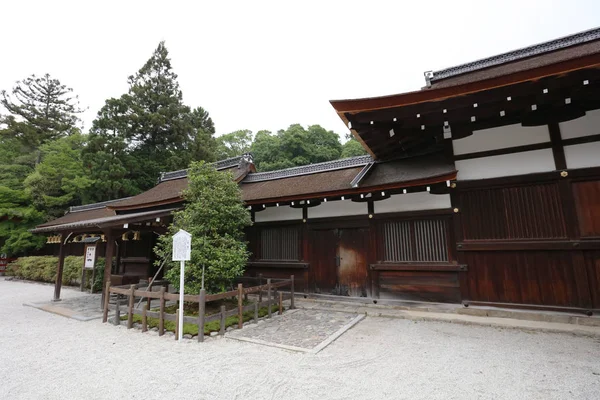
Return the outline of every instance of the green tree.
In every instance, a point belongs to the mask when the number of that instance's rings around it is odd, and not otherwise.
[[[136,74],[128,78],[129,88],[128,92],[117,99],[113,98],[107,100],[94,121],[90,134],[89,144],[84,151],[84,164],[90,171],[90,175],[94,182],[89,191],[90,198],[97,201],[137,194],[154,186],[160,172],[186,168],[191,161],[204,160],[213,161],[216,143],[213,137],[214,125],[207,112],[199,107],[192,110],[182,102],[182,92],[177,81],[177,75],[173,72],[165,44],[161,42],[151,57]]]
[[[364,155],[368,154],[363,147],[353,135],[347,133],[346,138],[346,142],[342,145],[342,149],[341,158],[346,158]]]
[[[10,113],[0,119],[0,123],[6,125],[1,134],[16,138],[24,145],[33,150],[40,145],[63,136],[73,133],[79,122],[77,115],[83,111],[79,107],[77,97],[72,95],[73,90],[64,85],[57,79],[52,78],[48,73],[41,77],[33,75],[21,81],[18,81],[10,94],[4,89],[1,93],[0,104]]]
[[[0,104],[8,113],[0,118],[0,251],[14,256],[26,254],[30,250],[43,247],[45,237],[31,234],[28,230],[47,219],[46,204],[35,203],[32,192],[25,184],[29,176],[34,175],[42,158],[43,148],[71,135],[77,135],[79,121],[77,114],[81,112],[76,96],[72,95],[72,90],[47,74],[41,77],[31,76],[17,83],[10,94],[5,91],[0,92]],[[46,179],[36,187],[42,189],[42,185],[49,185],[52,179]],[[58,163],[55,167],[57,171],[69,167]],[[54,210],[52,215],[58,215],[60,211]],[[78,198],[69,201],[79,202]],[[64,182],[66,189],[69,182]],[[42,166],[39,171],[45,171]],[[76,153],[80,150],[74,149]],[[54,205],[59,208],[59,204]]]
[[[185,277],[185,293],[198,293],[201,287],[202,267],[205,266],[205,287],[210,294],[228,289],[234,279],[242,275],[249,255],[244,240],[244,228],[251,224],[250,216],[243,203],[241,193],[230,172],[219,172],[212,165],[201,162],[193,162],[188,173],[189,186],[184,193],[186,204],[185,209],[175,213],[173,223],[169,229],[169,234],[161,236],[155,250],[158,266],[165,258],[168,263],[168,271],[165,276],[175,287],[179,287],[179,263],[170,261],[172,252],[172,235],[182,228],[192,234],[192,244],[191,261],[186,264]]]
[[[24,186],[30,196],[34,206],[39,210],[44,210],[49,218],[60,217],[69,206],[78,205],[86,202],[85,193],[92,183],[91,179],[85,174],[81,157],[81,150],[85,143],[86,137],[77,133],[45,144],[40,147],[41,162],[36,165],[35,169],[24,181]]]
[[[216,138],[217,144],[217,159],[221,160],[233,157],[236,157],[249,152],[252,144],[252,131],[248,130],[240,130],[225,134]]]
[[[293,124],[285,130],[281,130],[275,135],[265,131],[258,132],[252,145],[251,149],[257,169],[261,171],[267,171],[333,160],[340,158],[342,150],[342,146],[336,133],[327,130],[318,125],[310,125],[307,130],[298,124]]]

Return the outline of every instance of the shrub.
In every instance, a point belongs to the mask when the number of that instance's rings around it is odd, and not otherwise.
[[[7,267],[6,274],[22,279],[45,282],[54,283],[56,279],[57,268],[58,264],[58,257],[50,256],[30,256],[28,257],[22,257],[11,263]],[[80,284],[81,270],[83,263],[83,256],[66,256],[64,262],[62,281],[63,285],[76,285]],[[101,290],[104,267],[104,258],[98,258],[96,264],[96,278],[94,284],[94,290]]]
[[[161,236],[155,249],[157,267],[165,258],[167,261],[165,278],[171,282],[175,288],[179,289],[179,279],[180,263],[171,261],[172,247],[172,236],[181,228],[192,234],[191,257],[185,268],[185,292],[197,294],[201,286],[203,266],[205,267],[205,287],[208,293],[216,293],[227,290],[234,279],[242,275],[249,255],[244,238],[244,228],[251,225],[250,213],[246,209],[242,200],[241,190],[231,174],[217,171],[212,165],[200,162],[192,163],[188,172],[188,187],[183,193],[186,203],[185,209],[174,214],[174,220],[169,229],[169,234]]]

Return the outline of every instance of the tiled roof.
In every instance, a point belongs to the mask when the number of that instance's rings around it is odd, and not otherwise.
[[[236,157],[230,158],[212,163],[212,165],[215,165],[216,169],[219,170],[227,169],[239,166],[243,158],[248,157],[251,159],[251,155],[243,155]],[[187,169],[177,170],[178,171],[165,172],[161,174],[160,181],[161,182],[174,179],[178,179],[187,177]]]
[[[63,216],[45,223],[38,225],[38,227],[43,227],[52,226],[80,221],[85,220],[111,216],[115,215],[114,210],[106,208],[104,205],[102,208],[94,208],[86,210],[73,211],[69,212]]]
[[[242,181],[245,183],[257,182],[291,177],[318,173],[320,172],[331,171],[350,168],[359,166],[363,166],[373,161],[370,155],[368,155],[337,160],[284,169],[275,171],[263,172],[250,174]]]
[[[272,201],[276,199],[298,196],[310,197],[319,195],[323,193],[331,193],[343,191],[360,193],[369,188],[403,184],[409,186],[415,182],[432,179],[439,177],[445,179],[456,172],[453,162],[446,160],[440,153],[419,157],[410,158],[387,162],[374,163],[368,172],[363,176],[357,188],[353,188],[352,184],[364,169],[364,167],[358,166],[350,168],[325,171],[317,173],[286,177],[279,179],[265,180],[257,182],[242,181],[241,187],[244,200],[249,202],[258,201]]]
[[[437,87],[436,82],[460,75],[467,74],[471,75],[473,72],[514,62],[559,51],[562,51],[555,56],[546,55],[544,64],[565,61],[562,59],[570,59],[575,58],[580,51],[563,51],[569,48],[600,40],[600,28],[595,28],[589,30],[538,44],[482,59],[437,71],[431,72],[428,79]],[[529,68],[535,67],[540,66],[539,63],[533,63]],[[481,80],[479,79],[469,79],[469,81]],[[520,68],[523,70],[527,68]]]
[[[131,198],[129,197],[125,197],[127,198],[123,198],[111,200],[95,203],[85,205],[77,206],[73,206],[68,209],[70,213],[90,210],[103,208],[108,205],[111,204]]]

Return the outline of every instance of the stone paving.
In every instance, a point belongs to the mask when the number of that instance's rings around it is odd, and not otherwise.
[[[312,310],[298,309],[288,311],[271,319],[262,320],[256,325],[251,324],[246,326],[241,330],[235,330],[227,333],[226,337],[250,341],[257,343],[272,345],[297,350],[313,351],[329,339],[333,340],[338,337],[331,337],[337,333],[341,334],[344,327],[351,327],[353,322],[358,322],[358,314],[323,310]]]
[[[101,294],[92,294],[80,292],[79,296],[67,298],[57,302],[49,301],[45,302],[25,303],[25,305],[78,320],[86,321],[102,317],[101,298]]]

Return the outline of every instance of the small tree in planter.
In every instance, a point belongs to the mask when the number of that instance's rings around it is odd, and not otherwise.
[[[208,293],[214,293],[226,290],[234,279],[242,275],[249,255],[244,238],[244,228],[252,224],[250,216],[243,203],[240,190],[231,173],[218,171],[211,165],[200,162],[193,162],[188,172],[188,187],[183,194],[186,204],[185,209],[175,213],[173,223],[169,229],[169,234],[161,236],[155,250],[158,259],[157,265],[166,259],[167,272],[166,277],[175,287],[179,288],[179,275],[180,267],[178,262],[172,262],[172,236],[181,228],[192,234],[192,242],[191,261],[186,263],[185,272],[185,292],[193,294],[198,293],[201,287],[202,270],[205,266],[205,287]]]

